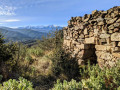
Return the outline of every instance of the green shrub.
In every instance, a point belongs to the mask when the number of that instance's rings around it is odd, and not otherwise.
[[[55,84],[53,89],[51,90],[76,90],[80,89],[78,90],[82,89],[82,85],[81,82],[75,82],[77,81],[72,79],[70,82],[67,82],[65,79],[62,84],[59,79],[58,81],[57,79],[57,84]]]
[[[40,48],[32,48],[28,49],[28,51],[29,54],[39,57],[37,56],[43,56],[44,55],[44,51]]]
[[[52,60],[52,71],[54,75],[55,76],[59,78],[60,79],[65,80],[63,79],[69,80],[77,78],[79,75],[79,67],[77,63],[74,58],[71,58],[69,54],[66,54],[62,48],[57,49],[55,50],[51,60]]]
[[[83,79],[82,78],[83,87],[86,88],[93,88],[94,90],[97,89],[101,90],[102,89],[108,89],[109,90],[117,88],[120,86],[120,68],[118,67],[108,68],[104,68],[103,70],[98,67],[100,66],[96,65],[90,66],[89,64],[88,68],[84,69],[83,73],[81,74],[86,74],[84,72],[88,71],[87,75],[88,75],[89,78]]]
[[[25,58],[26,61],[30,63],[34,62],[33,61],[32,57],[29,55],[28,54]]]
[[[11,79],[6,82],[3,82],[3,84],[0,88],[2,90],[34,90],[33,87],[32,83],[29,81],[28,81],[25,79],[21,77],[20,76],[19,81],[16,81],[14,78],[13,80]]]
[[[16,43],[5,43],[3,36],[0,34],[0,71],[1,73],[0,74],[3,75],[3,79],[7,79],[9,74],[12,72],[13,68],[16,64],[17,60],[16,57],[16,53],[18,50]],[[3,68],[5,69],[2,69]]]
[[[70,85],[70,82],[65,81],[62,83],[61,84],[58,80],[57,83],[57,85],[56,83],[53,89],[54,90],[57,88],[58,88],[58,90],[76,90],[80,89],[81,90],[81,88],[82,86],[82,90],[85,90],[83,89],[88,90],[120,90],[120,67],[106,68],[103,69],[103,70],[98,67],[100,66],[96,65],[91,66],[89,63],[88,65],[80,69],[81,80],[79,82],[74,82],[74,84],[70,87],[71,83]],[[71,87],[73,87],[75,85],[77,86],[78,84],[79,83],[80,86],[81,84],[81,87],[78,87],[78,89],[74,88],[71,89]]]

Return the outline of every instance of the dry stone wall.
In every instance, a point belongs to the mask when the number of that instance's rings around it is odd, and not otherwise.
[[[96,10],[91,13],[93,14],[86,14],[82,17],[72,17],[71,20],[68,21],[68,26],[63,29],[64,33],[64,42],[63,46],[66,51],[70,53],[72,57],[75,57],[78,61],[79,64],[85,63],[86,61],[91,60],[92,62],[96,62],[96,59],[100,67],[111,67],[116,66],[117,61],[120,60],[120,7],[114,7],[106,11],[98,11]]]

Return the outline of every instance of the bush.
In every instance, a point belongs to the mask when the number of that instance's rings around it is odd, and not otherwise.
[[[71,80],[73,78],[77,78],[75,77],[79,75],[79,68],[77,63],[74,58],[72,58],[71,59],[70,54],[65,53],[64,49],[63,48],[63,31],[61,30],[57,31],[56,31],[54,35],[55,35],[54,40],[54,49],[52,57],[51,55],[52,59],[51,57],[52,63],[52,71],[55,77],[56,76],[58,78],[64,80],[62,79]]]
[[[9,75],[12,71],[14,66],[15,66],[17,61],[16,57],[16,53],[18,50],[16,43],[5,43],[3,36],[0,34],[0,73],[3,77],[3,79],[7,79]]]
[[[28,54],[25,58],[26,61],[29,62],[30,65],[33,61],[32,57],[29,55]]]
[[[99,66],[98,65],[94,65],[92,66],[88,65],[86,69],[84,67],[83,73],[81,73],[85,75],[84,71],[85,72],[89,72],[87,73],[86,74],[87,74],[89,78],[83,79],[82,80],[83,87],[89,89],[89,88],[93,88],[94,90],[99,89],[99,90],[104,89],[106,90],[107,88],[109,90],[117,88],[120,86],[120,68],[118,67],[108,68],[104,68],[103,70],[99,68]]]
[[[53,89],[51,90],[78,90],[82,89],[82,85],[79,81],[77,84],[76,80],[73,80],[73,79],[69,82],[68,83],[65,79],[62,84],[59,79],[58,81],[57,79],[57,84],[55,84]]]
[[[74,58],[71,58],[69,54],[66,54],[64,50],[61,48],[57,50],[56,49],[52,57],[52,71],[54,75],[55,76],[62,80],[67,79],[65,80],[69,80],[77,78],[79,75],[79,67],[77,63]]]
[[[2,90],[34,90],[33,87],[32,83],[21,77],[20,76],[19,81],[16,81],[14,78],[13,80],[11,79],[6,82],[3,82],[3,84],[0,88]]]
[[[120,88],[120,67],[106,68],[103,69],[105,70],[100,69],[98,65],[93,65],[92,67],[89,63],[88,65],[82,68],[81,67],[80,73],[81,71],[80,75],[81,73],[81,80],[78,82],[75,81],[73,80],[70,82],[65,81],[62,83],[59,82],[61,81],[57,81],[57,84],[55,84],[53,90],[57,89],[60,90],[78,90],[78,89],[82,90],[80,89],[85,90],[83,89],[88,90],[114,90],[112,89],[119,90]],[[73,82],[74,81],[74,84],[73,83],[71,84],[69,83]],[[77,87],[78,86],[80,87]]]
[[[39,56],[43,56],[44,55],[44,51],[40,48],[30,48],[29,50],[28,48],[28,53],[32,54],[30,55]]]

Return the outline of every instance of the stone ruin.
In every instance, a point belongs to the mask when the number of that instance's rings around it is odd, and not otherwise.
[[[82,64],[88,61],[89,60],[93,62],[97,62],[101,68],[104,67],[111,67],[116,66],[117,63],[120,58],[120,6],[116,6],[106,11],[96,11],[98,10],[92,11],[92,14],[86,14],[82,17],[72,17],[71,20],[68,21],[68,26],[63,28],[64,36],[64,41],[63,46],[65,50],[65,51],[70,53],[71,57],[75,58],[77,59],[79,64]]]

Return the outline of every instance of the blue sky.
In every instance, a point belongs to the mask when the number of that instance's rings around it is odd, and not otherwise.
[[[120,0],[0,0],[0,26],[17,27],[22,26],[26,26],[31,25],[29,26],[46,25],[54,25],[67,26],[67,21],[72,17],[78,16],[82,16],[85,14],[89,14],[94,10],[107,10],[115,6],[120,6]]]

